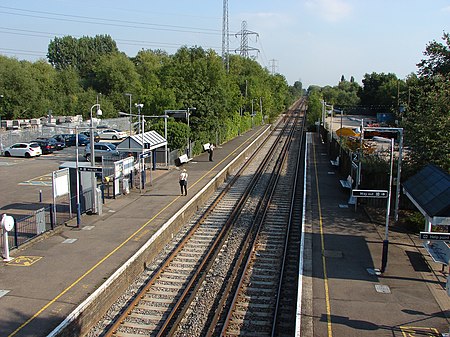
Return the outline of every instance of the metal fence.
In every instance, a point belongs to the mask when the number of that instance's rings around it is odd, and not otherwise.
[[[3,152],[3,149],[15,143],[22,142],[28,142],[40,137],[49,137],[58,134],[74,133],[75,127],[84,128],[88,128],[90,125],[90,121],[85,121],[80,123],[64,123],[54,126],[45,126],[41,125],[15,130],[11,130],[0,132],[0,152]],[[127,132],[130,128],[130,120],[125,117],[123,118],[103,119],[95,126],[102,125],[106,126],[109,128],[116,128]]]
[[[15,224],[13,230],[8,233],[8,243],[9,249],[17,248],[34,238],[67,222],[72,218],[76,216],[76,208],[69,205],[69,196],[60,199],[55,205],[51,204],[42,204],[42,207],[36,210],[28,212],[28,214],[23,214],[14,216],[15,220]],[[90,191],[85,191],[81,197],[82,202],[81,213],[86,213],[92,209],[92,200]],[[0,248],[3,252],[4,237],[3,239],[3,231],[0,231]],[[76,205],[76,201],[74,200],[74,205]]]

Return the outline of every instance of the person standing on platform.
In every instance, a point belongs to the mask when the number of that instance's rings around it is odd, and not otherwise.
[[[186,195],[187,197],[187,184],[188,174],[186,170],[187,169],[183,169],[181,173],[180,172],[179,181],[181,191],[181,195]]]
[[[209,153],[209,161],[213,162],[211,161],[213,161],[213,156],[214,148],[215,148],[213,144],[211,143],[208,151]]]

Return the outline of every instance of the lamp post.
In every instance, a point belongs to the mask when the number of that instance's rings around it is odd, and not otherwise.
[[[76,147],[76,202],[77,222],[77,227],[79,227],[81,222],[81,213],[80,198],[79,183],[80,185],[79,178],[79,157],[78,130],[78,126],[75,126]]]
[[[152,115],[142,115],[130,114],[123,112],[119,112],[119,115],[123,115],[135,117],[142,117],[142,120],[144,120],[144,117],[149,118],[164,118],[165,120],[165,127],[164,136],[166,141],[165,144],[165,163],[166,167],[168,166],[167,159],[167,118],[169,117],[167,114],[158,116]],[[142,133],[142,153],[144,153],[144,138]],[[140,109],[138,107],[138,109],[140,113]],[[143,129],[143,124],[142,126],[142,131]]]
[[[188,153],[188,158],[191,158],[191,152],[190,135],[190,125],[189,121],[190,111],[194,111],[197,109],[194,107],[188,107],[187,110],[187,117],[188,133],[187,141],[188,143],[187,149]]]
[[[74,128],[75,132],[75,136],[76,156],[75,160],[76,180],[76,200],[77,222],[77,227],[79,227],[81,222],[81,212],[80,195],[80,191],[79,186],[80,188],[79,157],[79,146],[78,137],[79,129],[92,129],[89,127],[80,127],[76,125],[74,127],[58,126],[58,128],[73,130]],[[56,125],[49,124],[46,126],[55,127],[56,127]],[[71,201],[71,196],[70,199]]]
[[[141,110],[144,106],[144,104],[140,103],[135,103],[136,108],[137,106],[139,118],[142,124],[141,125],[141,140],[142,140],[141,157],[140,163],[141,169],[141,174],[140,193],[141,191],[141,194],[145,184],[145,169],[144,148],[144,116],[141,116]]]
[[[1,99],[0,106],[1,110],[0,111],[0,130],[1,128],[1,123],[3,111],[3,101],[4,95],[2,94],[0,94],[0,101]],[[0,154],[3,154],[3,145],[2,136],[0,136]]]
[[[125,96],[129,96],[129,105],[130,121],[130,128],[129,126],[130,131],[129,135],[131,136],[132,130],[132,115],[131,117],[132,111],[132,94],[130,93],[125,93]]]
[[[97,108],[97,115],[100,116],[102,115],[102,110],[100,109],[100,105],[101,104],[97,103],[91,107],[90,112],[90,137],[91,159],[91,163],[94,167],[95,165],[95,158],[94,135],[93,112],[93,108]],[[92,172],[91,176],[92,186],[92,213],[97,213],[96,190],[97,186],[96,181],[95,172]],[[76,141],[78,141],[78,135],[76,135]],[[98,95],[97,98],[98,100]]]
[[[254,119],[253,121],[254,115],[254,99],[252,99],[251,102],[251,114],[252,128],[254,127]]]
[[[388,193],[387,204],[385,224],[385,237],[383,241],[382,257],[382,261],[380,271],[382,273],[384,273],[386,269],[388,260],[389,233],[389,225],[390,209],[392,189],[392,185],[393,163],[394,140],[394,139],[391,139],[390,154],[390,169],[389,180]]]

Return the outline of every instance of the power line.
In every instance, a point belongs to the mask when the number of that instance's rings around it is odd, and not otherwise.
[[[46,38],[52,38],[56,36],[64,36],[65,34],[56,33],[52,32],[46,32],[31,30],[16,29],[4,27],[0,27],[0,33],[27,36]],[[152,45],[169,47],[178,48],[183,44],[152,41],[140,40],[118,39],[114,39],[114,41],[119,42],[123,44],[130,45]],[[219,46],[204,46],[205,48],[209,48],[219,50]],[[70,35],[76,38],[81,38],[81,35]]]
[[[63,14],[48,12],[27,10],[16,8],[0,6],[0,8],[22,12],[23,13],[16,13],[8,11],[0,11],[0,13],[16,16],[30,17],[51,20],[91,24],[98,25],[141,29],[145,29],[163,31],[203,34],[210,35],[216,35],[220,34],[220,30],[215,29],[192,27],[172,25],[147,23],[141,22],[112,19],[107,19],[96,17],[80,16]],[[26,13],[34,13],[32,14],[24,14]]]

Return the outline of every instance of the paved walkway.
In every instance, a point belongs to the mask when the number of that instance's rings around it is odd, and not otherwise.
[[[445,332],[449,326],[446,316],[450,309],[449,299],[445,291],[445,276],[440,271],[440,266],[431,261],[415,235],[391,231],[387,271],[381,276],[372,275],[366,270],[380,267],[384,225],[371,222],[362,209],[355,213],[352,208],[340,208],[348,199],[348,192],[343,192],[330,164],[325,147],[316,142],[309,149],[307,220],[304,291],[302,323],[305,336],[438,336],[436,331]],[[52,330],[152,236],[158,228],[209,182],[212,177],[237,155],[255,134],[256,129],[216,149],[213,162],[208,161],[207,154],[203,154],[185,165],[189,174],[189,196],[180,196],[177,168],[159,172],[154,176],[153,185],[148,187],[141,196],[137,189],[129,195],[106,201],[102,216],[83,216],[81,229],[65,227],[60,231],[12,253],[14,261],[0,264],[0,336],[45,336]]]
[[[370,273],[376,268],[380,268],[385,226],[383,221],[374,220],[360,207],[355,213],[354,206],[346,208],[350,191],[344,191],[339,182],[340,178],[331,166],[327,152],[327,147],[321,144],[315,134],[313,144],[309,146],[307,227],[308,231],[306,238],[307,248],[306,255],[311,258],[311,263],[306,262],[306,270],[304,308],[304,336],[441,336],[437,333],[448,332],[449,327],[450,301],[445,289],[446,275],[441,272],[441,265],[434,263],[428,256],[417,235],[389,229],[389,249],[387,269],[383,275],[379,276]]]
[[[52,235],[46,235],[32,244],[11,252],[11,256],[16,259],[8,263],[0,262],[0,336],[45,336],[49,333],[105,280],[126,261],[169,219],[195,194],[203,188],[209,181],[244,149],[263,127],[252,130],[215,149],[213,162],[209,162],[207,153],[202,154],[183,166],[189,173],[188,196],[180,196],[180,188],[178,183],[179,169],[159,170],[153,176],[152,186],[147,186],[142,196],[138,189],[126,196],[121,196],[116,199],[108,199],[103,207],[103,215],[82,216],[80,228],[76,228],[76,219],[72,220],[67,226],[61,228]]]

